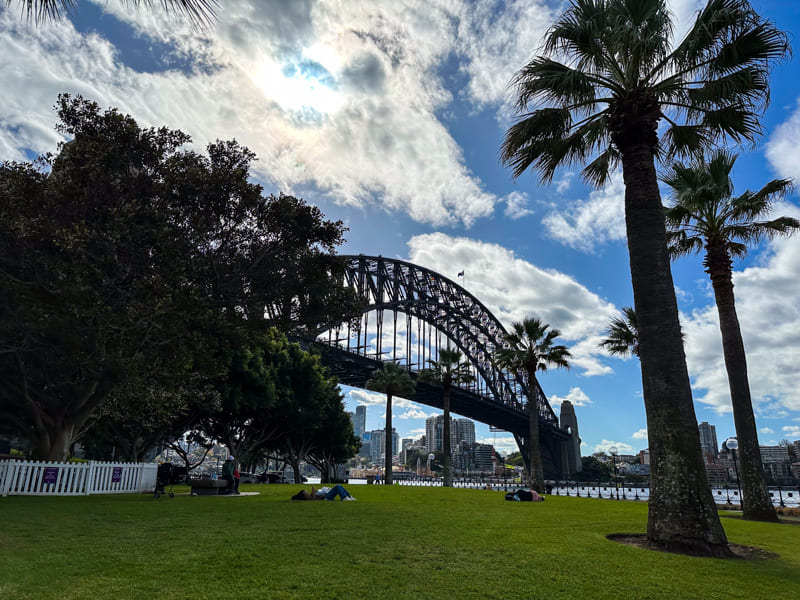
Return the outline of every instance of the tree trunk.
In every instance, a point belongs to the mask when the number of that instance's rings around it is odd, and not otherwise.
[[[648,506],[647,536],[651,541],[668,549],[684,550],[699,554],[721,557],[731,556],[708,482],[702,458],[698,430],[683,346],[676,299],[667,248],[665,222],[657,180],[653,151],[647,131],[627,131],[630,143],[620,147],[621,135],[616,140],[621,151],[625,186],[625,217],[635,309],[639,324],[641,370],[651,458],[651,494]]]
[[[392,485],[392,412],[392,393],[387,393],[386,421],[385,434],[385,468],[383,481],[385,485]]]
[[[453,482],[452,473],[451,438],[450,409],[450,386],[445,386],[443,392],[443,457],[444,461],[443,470],[443,486],[448,487],[452,487]]]
[[[722,337],[724,360],[728,378],[734,419],[738,443],[739,469],[743,495],[742,499],[743,519],[778,523],[777,513],[772,503],[765,480],[747,373],[746,355],[735,306],[730,257],[723,247],[712,243],[707,247],[706,268],[712,281]]]
[[[34,437],[36,446],[38,450],[41,460],[47,461],[62,462],[67,460],[69,455],[69,450],[75,440],[75,427],[67,424],[62,424],[57,427],[54,426],[45,431],[37,432],[39,435]]]
[[[530,441],[529,444],[529,477],[530,487],[540,493],[545,492],[539,433],[539,419],[538,402],[535,385],[535,371],[527,372],[528,394],[529,430]]]

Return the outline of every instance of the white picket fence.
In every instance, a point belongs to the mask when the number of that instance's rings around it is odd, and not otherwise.
[[[2,496],[17,495],[60,496],[123,493],[136,493],[150,491],[155,488],[158,464],[153,463],[91,462],[78,463],[7,460],[0,460],[0,492]]]

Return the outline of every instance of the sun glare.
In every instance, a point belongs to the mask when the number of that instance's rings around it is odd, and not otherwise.
[[[254,83],[263,91],[266,96],[274,101],[285,110],[292,111],[301,111],[309,108],[324,114],[331,114],[336,112],[342,105],[344,101],[341,95],[327,84],[318,73],[305,69],[300,65],[281,66],[273,61],[265,61],[257,70],[253,76]]]

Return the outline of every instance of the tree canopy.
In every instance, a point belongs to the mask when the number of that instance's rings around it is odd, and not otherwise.
[[[355,298],[339,283],[344,264],[333,254],[346,231],[341,222],[326,221],[319,210],[292,196],[263,196],[261,187],[249,181],[249,166],[255,155],[234,141],[210,143],[206,156],[185,148],[190,136],[165,128],[140,128],[133,118],[78,97],[60,95],[58,103],[59,131],[69,138],[55,153],[29,163],[5,162],[0,169],[0,416],[31,440],[42,458],[60,459],[98,415],[98,409],[114,390],[122,390],[134,380],[167,381],[176,388],[201,375],[207,379],[225,373],[224,353],[273,328],[315,330],[324,324],[351,316]]]

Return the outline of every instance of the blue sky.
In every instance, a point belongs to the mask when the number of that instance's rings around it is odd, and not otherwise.
[[[252,174],[268,191],[297,194],[350,227],[343,253],[379,254],[417,262],[462,283],[506,324],[536,314],[558,329],[574,357],[570,371],[549,371],[539,379],[556,410],[564,398],[575,404],[585,455],[616,444],[623,453],[648,447],[638,362],[609,357],[597,345],[610,319],[632,302],[623,220],[622,185],[618,176],[603,190],[586,189],[575,172],[559,172],[551,185],[541,186],[531,173],[514,180],[498,159],[498,149],[514,111],[508,81],[531,58],[561,4],[542,0],[460,2],[352,0],[344,1],[224,0],[215,26],[201,31],[159,9],[135,11],[122,2],[81,0],[74,16],[35,26],[20,16],[19,5],[0,9],[0,54],[8,59],[0,64],[0,160],[23,160],[54,149],[60,140],[52,108],[60,91],[78,94],[133,115],[142,125],[166,126],[190,133],[199,149],[215,139],[237,139],[259,155]],[[763,244],[734,266],[737,305],[748,355],[750,381],[762,444],[800,437],[800,237]],[[673,265],[698,420],[715,424],[719,441],[734,434],[716,314],[710,287],[697,257]],[[758,188],[774,177],[800,177],[800,93],[797,61],[778,66],[772,79],[772,103],[764,118],[765,134],[755,149],[743,149],[733,174],[737,192]],[[402,437],[417,437],[434,409],[396,400],[393,421]],[[791,35],[800,23],[800,8],[790,1],[766,0],[753,5]],[[347,390],[347,407],[367,403],[367,429],[380,428],[385,414],[383,397],[359,390]],[[508,451],[516,449],[511,438],[478,424],[477,437]],[[671,3],[680,32],[700,3],[680,0]],[[776,213],[800,217],[796,194],[776,208]]]

